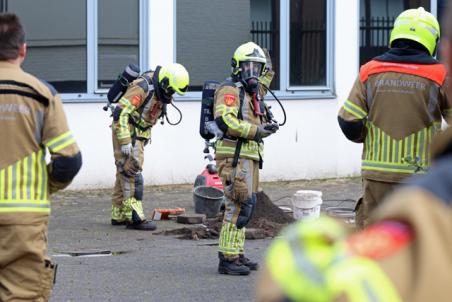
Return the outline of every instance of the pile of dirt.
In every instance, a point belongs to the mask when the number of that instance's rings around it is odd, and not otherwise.
[[[290,215],[286,213],[273,203],[270,198],[262,191],[257,193],[257,202],[251,219],[247,227],[248,228],[260,229],[263,230],[266,237],[275,237],[280,231],[283,227],[295,220]]]
[[[257,195],[257,202],[252,216],[250,221],[246,227],[246,239],[260,239],[268,237],[275,237],[280,231],[284,227],[295,220],[277,206],[276,206],[264,192],[259,192]],[[207,219],[203,225],[194,225],[189,227],[185,227],[172,230],[161,231],[154,234],[173,235],[177,235],[179,239],[188,239],[192,240],[207,239],[217,239],[221,229],[223,217],[223,213],[221,213],[215,218]]]

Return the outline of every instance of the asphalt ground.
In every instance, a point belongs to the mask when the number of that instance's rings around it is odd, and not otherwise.
[[[58,192],[53,198],[51,219],[49,225],[49,254],[54,262],[58,263],[57,281],[50,301],[252,301],[257,274],[253,272],[248,276],[230,276],[217,274],[217,240],[180,240],[173,236],[156,235],[151,232],[129,230],[122,226],[110,226],[111,190],[83,190]],[[351,207],[361,194],[361,180],[357,178],[262,183],[262,188],[275,204],[290,206],[292,195],[298,190],[318,190],[323,192],[322,210],[332,206]],[[165,208],[184,207],[188,213],[194,213],[194,206],[191,185],[164,186],[146,187],[144,194],[144,210],[149,216],[154,208]],[[271,238],[258,240],[247,240],[245,245],[247,257],[262,262]],[[158,230],[168,230],[185,226],[171,221],[158,221]],[[84,255],[84,253],[107,253],[98,255]]]

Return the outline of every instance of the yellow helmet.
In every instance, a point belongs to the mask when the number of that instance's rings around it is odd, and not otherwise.
[[[173,63],[161,68],[159,72],[158,79],[160,87],[164,90],[166,94],[170,96],[176,92],[180,95],[184,95],[188,89],[189,81],[189,75],[187,71],[183,65],[177,63]]]
[[[266,56],[264,52],[261,47],[253,42],[247,42],[247,43],[240,45],[234,52],[231,64],[232,66],[232,75],[236,75],[240,72],[242,68],[241,63],[247,62],[258,63],[256,66],[259,66],[259,70],[255,70],[260,73],[257,76],[259,77],[262,73],[264,69],[266,62]]]
[[[389,45],[391,48],[393,42],[398,39],[406,39],[418,42],[426,48],[431,56],[435,55],[435,53],[440,36],[440,27],[436,18],[429,12],[425,11],[423,7],[420,7],[416,9],[409,9],[404,11],[396,18],[392,32],[391,32]]]

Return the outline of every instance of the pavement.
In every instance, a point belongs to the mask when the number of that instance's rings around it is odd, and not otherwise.
[[[230,276],[217,274],[217,240],[182,240],[171,236],[157,235],[152,232],[128,230],[123,226],[110,226],[111,190],[98,190],[64,191],[53,195],[52,213],[49,225],[49,254],[58,265],[57,281],[50,301],[232,301],[252,301],[257,274],[253,272],[248,276]],[[260,184],[263,190],[275,204],[290,206],[291,197],[298,190],[318,190],[323,192],[322,210],[332,206],[351,207],[361,194],[361,180],[356,178],[322,180],[275,182]],[[195,213],[191,185],[147,186],[144,193],[144,209],[149,216],[154,208],[165,208],[184,207],[188,213]],[[246,240],[246,253],[249,258],[262,262],[266,250],[272,239]],[[158,231],[184,227],[172,221],[158,221]],[[98,255],[79,256],[85,253],[106,253]]]

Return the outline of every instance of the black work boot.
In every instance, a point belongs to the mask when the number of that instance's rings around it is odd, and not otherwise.
[[[129,229],[141,230],[146,231],[151,231],[156,230],[157,226],[155,222],[151,220],[141,220],[138,215],[135,211],[133,211],[132,216],[132,222],[127,224],[126,228]]]
[[[111,225],[115,226],[122,225],[126,225],[126,223],[127,222],[114,219],[111,219]]]
[[[239,256],[239,260],[241,263],[243,265],[247,267],[251,270],[255,271],[258,270],[259,265],[257,264],[259,263],[255,262],[252,261],[248,258],[243,255],[245,254],[240,254]]]
[[[219,252],[219,262],[218,271],[220,274],[239,275],[247,275],[250,273],[250,269],[246,266],[242,264],[238,258],[234,260],[227,260],[221,252]]]
[[[129,229],[141,230],[146,231],[152,231],[156,230],[157,226],[155,222],[154,221],[150,221],[146,220],[145,221],[130,223],[132,224],[127,224],[126,228]]]

